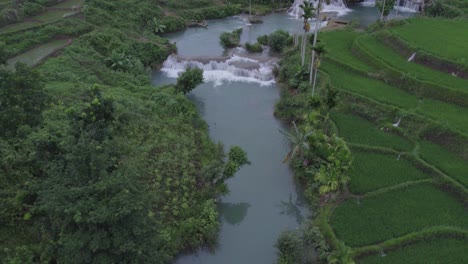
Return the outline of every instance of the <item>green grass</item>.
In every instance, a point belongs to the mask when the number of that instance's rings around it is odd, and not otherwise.
[[[417,79],[431,82],[435,84],[452,88],[463,91],[468,91],[468,80],[451,76],[451,75],[432,69],[416,63],[409,62],[399,54],[389,47],[388,47],[371,35],[364,35],[358,39],[359,44],[368,52],[374,56],[382,60],[394,68],[400,70],[401,72],[409,74]]]
[[[468,36],[468,23],[464,20],[450,20],[427,18],[418,18],[409,20],[409,24],[391,29],[391,31],[410,43],[414,46],[430,53],[468,65],[468,54],[467,50]]]
[[[465,160],[457,156],[446,149],[440,146],[433,143],[426,141],[420,143],[419,154],[424,160],[433,165],[466,187],[468,187],[468,161]]]
[[[407,160],[403,158],[399,158],[395,155],[381,154],[353,150],[353,158],[354,156],[353,168],[350,173],[351,180],[349,186],[352,193],[357,194],[361,194],[381,188],[393,186],[407,181],[411,181],[428,178],[423,172],[416,168]]]
[[[333,63],[324,63],[323,68],[331,77],[332,83],[338,88],[354,92],[381,102],[409,110],[443,123],[449,127],[463,131],[468,133],[468,123],[466,119],[468,115],[468,109],[463,107],[435,100],[429,99],[420,100],[415,96],[397,88],[380,81],[353,73],[342,67]]]
[[[331,218],[331,223],[338,238],[344,241],[347,245],[354,246],[361,246],[375,244],[393,238],[434,226],[453,226],[468,229],[468,212],[461,203],[449,194],[444,192],[429,184],[420,184],[370,197],[362,199],[359,204],[356,200],[348,200],[336,208]]]
[[[331,57],[339,61],[355,67],[362,70],[367,71],[371,71],[372,69],[369,65],[358,59],[352,54],[351,49],[354,41],[360,34],[356,32],[344,30],[338,30],[332,31],[324,32],[320,34],[320,39],[326,47],[327,52],[326,56]]]
[[[66,44],[68,40],[55,40],[42,45],[41,45],[15,57],[8,60],[8,68],[13,68],[16,63],[19,62],[25,63],[29,66],[33,66],[40,62],[43,58],[48,56],[52,52],[58,48]]]
[[[386,256],[381,256],[381,254],[369,256],[358,261],[359,264],[395,264],[399,263],[412,264],[443,264],[468,263],[468,256],[467,252],[468,244],[467,240],[451,238],[440,238],[427,241],[420,241],[416,243],[405,246],[389,252],[385,252]]]
[[[397,135],[385,132],[379,129],[372,123],[360,117],[354,115],[339,113],[332,113],[332,118],[338,128],[340,136],[344,138],[347,142],[391,148],[397,150],[410,152],[413,148],[413,143],[407,139]]]

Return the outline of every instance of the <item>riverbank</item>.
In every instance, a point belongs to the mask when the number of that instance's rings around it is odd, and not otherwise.
[[[305,181],[312,206],[318,208],[313,223],[300,232],[290,233],[288,241],[295,241],[298,248],[317,251],[317,258],[325,264],[335,260],[339,263],[379,263],[387,260],[393,263],[419,263],[426,260],[427,251],[440,239],[450,241],[431,256],[438,263],[462,262],[467,261],[461,245],[468,246],[468,227],[466,223],[468,198],[466,166],[467,162],[467,131],[462,121],[467,114],[465,92],[457,89],[462,86],[467,87],[468,81],[429,67],[424,63],[406,61],[411,54],[401,54],[399,49],[388,42],[389,38],[379,37],[388,31],[398,35],[417,26],[419,34],[429,34],[429,28],[421,29],[420,24],[435,23],[439,26],[456,22],[424,18],[400,22],[371,33],[356,32],[352,29],[323,32],[318,36],[327,51],[321,62],[316,97],[312,100],[308,74],[300,74],[300,55],[298,50],[292,49],[284,53],[278,78],[283,85],[282,97],[276,108],[276,115],[297,124],[301,135],[319,133],[330,137],[339,136],[345,140],[354,158],[352,167],[345,173],[350,179],[349,183],[337,181],[338,189],[326,195],[314,186],[320,185],[324,176],[321,168],[330,164],[321,144],[312,136],[305,137],[309,147],[290,162],[297,177]],[[295,260],[286,263],[302,263],[304,256],[299,252],[287,247],[280,258],[288,256]],[[449,42],[457,38],[457,28],[447,27],[443,35]],[[434,56],[443,56],[428,45],[419,45],[420,50],[431,49]],[[338,175],[329,174],[328,183],[334,185]],[[461,93],[456,98],[447,95],[457,90]],[[454,56],[462,61],[466,54],[462,52]],[[440,93],[434,94],[430,87],[437,87]],[[318,155],[318,167],[313,161]],[[298,148],[296,140],[292,147]],[[326,108],[331,102],[333,107]]]

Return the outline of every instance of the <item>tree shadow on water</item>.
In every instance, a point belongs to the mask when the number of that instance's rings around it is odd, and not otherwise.
[[[293,200],[292,194],[290,194],[289,197],[288,201],[281,201],[279,205],[277,206],[281,208],[281,210],[280,214],[289,216],[294,217],[296,221],[299,225],[303,222],[305,218],[301,209],[302,204],[299,199]]]
[[[223,219],[228,223],[232,225],[236,225],[242,222],[247,214],[248,209],[251,205],[247,203],[220,203],[219,206],[222,220]]]

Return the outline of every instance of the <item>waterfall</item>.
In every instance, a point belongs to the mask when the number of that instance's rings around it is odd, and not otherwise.
[[[163,68],[160,70],[166,73],[168,77],[177,78],[179,74],[189,68],[199,68],[204,70],[204,80],[208,82],[215,82],[215,85],[220,85],[225,81],[238,81],[258,83],[262,85],[270,85],[274,83],[273,67],[276,65],[273,61],[261,62],[256,60],[235,55],[227,58],[208,59],[192,58],[179,58],[172,54],[163,64]]]
[[[395,4],[394,8],[404,12],[419,12],[420,6],[422,2],[422,0],[397,0]],[[367,7],[374,7],[376,1],[374,0],[365,0],[360,4]]]
[[[346,7],[346,5],[343,0],[330,0],[330,5],[325,4],[324,3],[322,12],[330,12],[337,13],[339,17],[340,16],[345,14],[351,11],[351,10]],[[313,3],[315,7],[318,5],[318,0],[295,0],[292,6],[291,7],[288,11],[289,14],[294,17],[299,18],[302,16],[303,12],[301,8],[300,7],[304,2],[305,1],[309,1]]]

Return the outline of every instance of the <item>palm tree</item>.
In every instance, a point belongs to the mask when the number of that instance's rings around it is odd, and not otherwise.
[[[333,143],[329,143],[334,147],[328,150],[332,153],[326,158],[326,162],[322,164],[318,172],[314,175],[314,180],[318,182],[320,186],[319,191],[320,194],[325,194],[330,192],[334,192],[344,188],[350,179],[346,174],[352,164],[352,157],[351,152],[343,139],[336,137],[332,137]]]
[[[314,34],[314,38],[312,48],[314,49],[316,45],[318,37],[318,35],[320,27],[321,20],[320,17],[320,13],[323,7],[323,3],[330,4],[330,0],[318,0],[315,17],[316,19],[315,29]],[[312,53],[311,66],[311,70],[310,75],[311,73],[310,80],[311,85],[312,83],[312,69],[314,69],[315,57],[315,52],[313,49]]]
[[[312,97],[314,97],[316,84],[317,76],[317,72],[320,65],[322,55],[326,53],[327,52],[324,46],[325,45],[319,45],[312,48],[312,52],[317,54],[317,58],[315,62],[315,64],[312,64],[311,67],[314,65],[315,67],[315,71],[313,81]],[[309,81],[312,81],[312,70],[314,70],[312,67],[310,70],[310,74],[311,80]]]
[[[300,5],[300,7],[303,11],[303,15],[302,16],[304,24],[303,26],[304,32],[303,31],[302,46],[301,52],[302,60],[302,64],[300,65],[304,66],[305,62],[306,44],[306,36],[308,31],[309,33],[310,29],[310,25],[308,20],[313,17],[313,12],[315,9],[312,3],[311,3],[307,1]]]
[[[333,164],[322,165],[319,171],[315,174],[314,179],[316,181],[320,184],[319,191],[320,194],[325,194],[336,191],[340,190],[342,186],[344,186],[349,182],[350,178],[346,175],[341,172],[341,168],[337,167]]]
[[[157,19],[158,18],[153,18],[152,20],[148,21],[148,25],[156,36],[157,35],[160,33],[164,33],[166,26],[162,24],[161,25]]]
[[[291,132],[287,132],[283,130],[280,129],[280,132],[287,136],[290,142],[292,148],[291,149],[286,156],[283,162],[286,162],[290,160],[293,160],[296,155],[299,155],[301,158],[305,153],[306,151],[310,149],[310,147],[308,143],[308,137],[313,134],[313,130],[310,128],[306,128],[303,132],[299,130],[300,129],[296,126],[295,122],[293,122],[293,126],[294,130]]]

